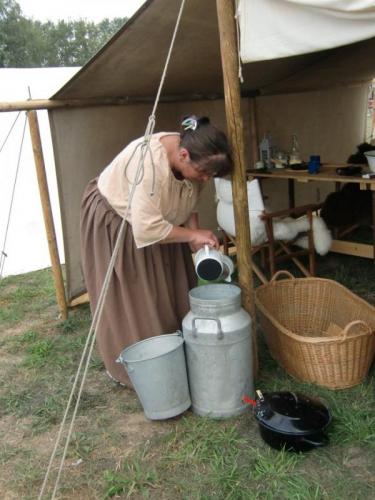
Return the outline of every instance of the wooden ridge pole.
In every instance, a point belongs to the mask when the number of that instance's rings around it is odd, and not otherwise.
[[[142,97],[126,96],[127,97],[107,98],[66,99],[31,99],[24,101],[4,102],[0,102],[0,112],[6,112],[53,109],[79,108],[103,106],[122,106],[136,104],[153,104],[156,96],[146,96]],[[182,95],[171,95],[161,97],[160,102],[181,102],[181,100],[189,101],[212,100],[224,98],[219,94],[186,94]]]
[[[243,124],[241,109],[241,102],[240,85],[238,75],[238,58],[235,13],[234,0],[216,0],[217,9],[224,88],[226,114],[228,133],[233,150],[234,169],[232,180],[236,234],[237,259],[239,274],[239,283],[242,291],[243,305],[246,311],[251,315],[252,321],[253,363],[253,371],[256,376],[258,369],[258,359],[256,335],[256,327],[251,250],[251,244],[248,205],[245,162],[244,157],[244,147]]]
[[[140,98],[132,98],[114,98],[92,99],[29,99],[25,101],[4,102],[0,102],[0,112],[24,111],[35,110],[41,110],[65,108],[84,107],[104,106],[113,105],[122,105],[147,102],[147,98],[143,98],[143,102]]]
[[[57,244],[56,236],[49,194],[41,140],[38,120],[36,111],[28,111],[27,115],[29,126],[36,170],[39,189],[45,226],[55,287],[57,301],[59,306],[63,321],[68,318],[68,312],[64,285]]]
[[[0,112],[24,111],[35,110],[57,109],[60,108],[85,107],[105,105],[112,105],[128,103],[123,99],[100,99],[96,100],[90,99],[72,99],[64,100],[42,99],[29,99],[24,101],[4,102],[0,102]]]

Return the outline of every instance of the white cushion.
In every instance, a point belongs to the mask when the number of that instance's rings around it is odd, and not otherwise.
[[[235,228],[234,209],[232,204],[219,200],[217,207],[217,220],[220,227],[229,235],[235,237],[236,233]],[[260,217],[263,211],[255,211],[249,211],[249,216],[251,236],[251,243],[255,246],[264,243],[267,239],[266,230],[264,221]]]
[[[251,181],[247,181],[247,190],[249,209],[251,210],[264,211],[264,205],[259,183],[258,178]],[[233,203],[232,189],[232,185],[231,180],[223,178],[214,178],[215,184],[216,194],[218,199],[227,203]]]

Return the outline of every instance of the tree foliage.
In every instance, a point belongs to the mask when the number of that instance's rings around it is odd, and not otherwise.
[[[21,67],[83,66],[126,21],[126,18],[105,19],[97,24],[83,20],[71,21],[65,21],[61,20],[56,23],[49,21],[45,23],[23,16],[20,6],[15,0],[0,0],[0,68]]]

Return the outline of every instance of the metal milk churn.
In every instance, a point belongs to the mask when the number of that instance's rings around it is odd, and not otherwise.
[[[182,326],[185,345],[189,384],[193,411],[200,415],[206,415],[215,418],[231,417],[247,410],[248,406],[243,403],[242,398],[245,394],[253,394],[252,363],[251,334],[251,319],[247,312],[241,307],[241,291],[239,287],[231,284],[210,284],[194,288],[189,293],[190,310],[183,320]]]

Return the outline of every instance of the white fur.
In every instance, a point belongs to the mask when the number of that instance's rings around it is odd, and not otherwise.
[[[232,204],[219,200],[217,207],[217,218],[219,226],[229,235],[235,237],[236,233],[235,229],[234,210]],[[257,211],[249,210],[249,215],[252,245],[256,246],[265,243],[267,240],[265,225],[264,221],[260,217],[262,211]]]
[[[287,218],[274,221],[273,227],[275,239],[280,240],[290,241],[297,237],[298,233],[305,232],[309,229],[309,224],[308,217],[305,215],[297,219]],[[313,239],[316,252],[321,255],[327,254],[331,247],[332,243],[332,238],[331,234],[322,218],[316,215],[313,215]],[[306,249],[308,248],[308,237],[304,234],[295,241],[296,245]]]
[[[247,193],[249,204],[249,208],[252,210],[260,211],[264,210],[264,206],[263,199],[258,179],[254,179],[251,181],[247,181]],[[229,179],[221,178],[214,178],[215,185],[216,195],[218,199],[227,203],[233,203],[232,189],[232,184]]]
[[[323,219],[319,216],[313,215],[313,237],[314,245],[316,252],[320,255],[326,255],[329,251],[331,247],[332,243],[332,236]],[[296,240],[295,244],[303,248],[308,248],[308,240],[307,236],[302,236]]]
[[[215,179],[215,184],[218,201],[217,210],[217,219],[220,226],[226,233],[234,237],[236,233],[235,230],[234,211],[232,201],[231,182],[225,179]],[[267,236],[264,222],[261,218],[262,210],[262,202],[259,185],[253,181],[248,184],[249,215],[252,245],[256,246],[267,242]],[[287,217],[273,221],[273,229],[275,240],[293,241],[301,232],[306,232],[309,228],[309,222],[307,216],[303,216],[297,219]],[[321,255],[325,255],[330,249],[332,242],[332,236],[323,219],[313,214],[313,239],[316,252]],[[308,249],[308,239],[306,235],[302,235],[295,242],[296,245]],[[251,184],[252,197],[251,195],[249,184]]]
[[[273,232],[275,240],[281,240],[290,241],[296,238],[299,232],[296,223],[295,225],[296,220],[291,218],[287,217],[283,219],[275,219],[273,222]]]

